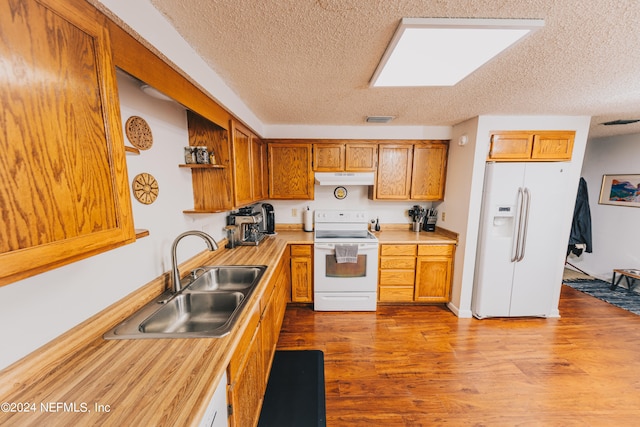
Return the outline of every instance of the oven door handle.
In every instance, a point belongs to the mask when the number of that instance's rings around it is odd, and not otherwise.
[[[315,249],[328,250],[335,250],[335,245],[337,244],[329,244],[315,243],[314,246]],[[375,244],[367,243],[354,243],[361,249],[377,249],[378,245],[374,243]],[[353,243],[343,243],[346,245],[350,245],[355,244]]]
[[[335,244],[319,244],[317,243],[313,245],[315,249],[330,250],[334,250],[335,248]]]

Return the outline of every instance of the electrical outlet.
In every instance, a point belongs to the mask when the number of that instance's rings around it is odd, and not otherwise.
[[[297,217],[298,215],[298,210],[295,208],[293,208],[291,212],[292,217]]]
[[[444,222],[446,219],[446,212],[442,212],[441,217],[442,221]]]

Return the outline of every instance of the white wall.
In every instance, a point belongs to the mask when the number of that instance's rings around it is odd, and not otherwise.
[[[586,150],[582,170],[582,175],[587,183],[592,221],[593,253],[583,253],[580,257],[570,256],[569,262],[589,274],[607,281],[611,281],[613,268],[640,268],[640,228],[638,224],[640,217],[640,208],[598,204],[603,174],[640,174],[640,134],[627,135],[589,140]]]
[[[567,195],[566,204],[558,208],[555,220],[563,222],[563,233],[558,237],[563,245],[567,245],[570,230],[574,204],[587,138],[590,121],[590,117],[578,116],[481,116],[477,119],[471,120],[455,126],[453,130],[447,177],[447,185],[455,182],[455,191],[446,191],[444,203],[440,207],[440,211],[446,213],[447,218],[440,226],[459,233],[460,241],[456,254],[453,284],[452,301],[449,305],[450,309],[461,317],[470,317],[479,221],[481,208],[485,161],[489,147],[489,136],[491,131],[500,130],[576,130],[572,160],[567,162],[568,174],[575,183]],[[556,295],[559,300],[564,258],[559,258],[557,265],[549,266],[557,271],[557,288]],[[457,145],[458,137],[466,133],[470,142],[465,146]]]
[[[194,229],[206,231],[219,241],[223,236],[226,214],[204,215],[184,215],[181,210],[193,208],[191,178],[189,169],[178,168],[178,164],[183,162],[183,147],[189,143],[185,110],[176,104],[151,98],[139,90],[129,78],[118,75],[123,123],[132,115],[141,116],[149,123],[154,139],[153,146],[138,156],[127,156],[129,183],[137,173],[148,172],[158,180],[160,190],[158,198],[152,205],[144,205],[132,198],[135,227],[149,229],[150,235],[131,244],[0,288],[0,335],[4,339],[0,356],[0,370],[134,291],[171,268],[170,247],[175,237],[183,231]],[[182,262],[205,249],[205,244],[198,237],[186,237],[178,246],[178,261]]]

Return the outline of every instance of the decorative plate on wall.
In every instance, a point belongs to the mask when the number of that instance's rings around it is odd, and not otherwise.
[[[134,196],[138,201],[144,204],[152,204],[156,199],[159,192],[159,186],[155,178],[151,174],[145,173],[141,173],[134,177],[132,185]]]
[[[142,118],[138,116],[132,116],[127,119],[125,126],[125,130],[127,137],[133,146],[141,150],[148,150],[153,145],[153,137],[148,123]]]

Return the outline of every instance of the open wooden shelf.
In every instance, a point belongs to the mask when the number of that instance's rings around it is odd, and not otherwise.
[[[138,155],[140,154],[140,150],[134,147],[126,146],[125,147],[125,153],[128,155]]]
[[[179,164],[179,167],[183,168],[202,169],[225,169],[226,167],[225,165],[215,164]]]
[[[135,229],[136,240],[137,239],[138,239],[149,236],[150,234],[149,230],[145,229]]]

